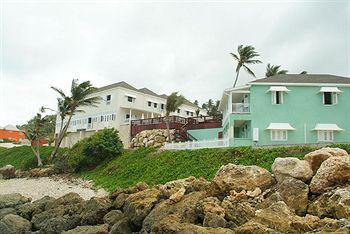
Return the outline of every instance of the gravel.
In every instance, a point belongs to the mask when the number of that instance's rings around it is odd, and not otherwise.
[[[56,198],[60,197],[68,193],[73,192],[79,194],[83,199],[87,200],[93,197],[101,197],[109,195],[104,189],[100,189],[96,190],[92,189],[91,182],[78,179],[71,180],[73,179],[59,178],[41,177],[39,178],[20,178],[5,180],[0,180],[0,195],[7,194],[15,193],[19,193],[24,196],[31,197],[33,201],[41,198],[45,196],[48,196]]]

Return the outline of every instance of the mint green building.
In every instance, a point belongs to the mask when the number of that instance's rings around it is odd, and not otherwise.
[[[220,109],[223,113],[223,123],[222,130],[224,139],[229,139],[229,146],[256,146],[279,145],[307,144],[336,142],[337,143],[350,142],[350,78],[330,75],[316,75],[302,74],[298,75],[286,74],[256,80],[242,87],[231,88],[224,91],[220,104]]]

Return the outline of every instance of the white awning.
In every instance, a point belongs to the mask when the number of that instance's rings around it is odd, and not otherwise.
[[[282,91],[287,92],[291,91],[285,86],[271,86],[269,90],[267,90],[267,92],[278,91]]]
[[[321,88],[319,92],[333,92],[338,93],[343,92],[336,87],[321,87]]]
[[[288,123],[270,123],[268,127],[267,126],[266,130],[295,130],[295,128],[294,128]]]
[[[132,98],[136,98],[136,96],[131,94],[125,93],[125,96],[132,97]]]
[[[153,103],[158,103],[158,101],[150,99],[146,100]]]
[[[345,129],[341,129],[337,124],[316,124],[316,127],[312,130],[317,130],[315,131],[322,130],[326,130],[331,131],[329,130],[337,131],[341,131]]]

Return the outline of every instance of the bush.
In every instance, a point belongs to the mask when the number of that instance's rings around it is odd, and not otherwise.
[[[97,166],[104,160],[109,159],[118,155],[122,153],[123,149],[123,145],[119,137],[117,130],[113,129],[105,129],[98,132],[93,135],[78,142],[68,151],[68,164],[71,170],[76,172],[80,171],[84,169],[90,169]]]

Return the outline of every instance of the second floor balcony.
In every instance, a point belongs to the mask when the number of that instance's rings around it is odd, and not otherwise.
[[[232,113],[250,113],[250,104],[248,103],[232,103]]]

